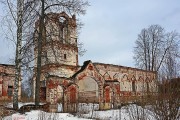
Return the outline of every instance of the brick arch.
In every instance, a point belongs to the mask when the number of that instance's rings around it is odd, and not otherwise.
[[[67,21],[69,18],[69,17],[65,12],[57,13],[53,13],[51,12],[46,15],[52,19],[59,19],[57,18],[62,17],[66,19]]]
[[[90,76],[85,76],[87,77],[83,77],[83,79],[82,79],[77,82],[77,84],[79,88],[79,98],[80,102],[86,102],[88,100],[90,102],[94,102],[93,98],[94,99],[95,99],[96,102],[98,102],[100,94],[100,85],[95,78]]]
[[[62,12],[58,14],[58,17],[64,17],[67,21],[69,18],[69,16],[64,12]]]
[[[88,77],[89,77],[95,80],[98,84],[99,85],[105,84],[104,83],[104,79],[102,75],[96,72],[92,74],[90,74],[87,72],[83,72],[77,76],[75,80],[76,83],[81,80],[83,80],[83,78]]]
[[[98,87],[98,98],[96,99],[99,99],[94,101],[97,102],[100,104],[100,109],[102,109],[103,97],[103,86],[105,82],[104,78],[103,77],[99,72],[95,66],[90,62],[92,61],[86,61],[79,71],[75,74],[73,76],[74,79],[76,84],[79,84],[77,83],[87,77],[91,78],[92,79],[97,83]],[[80,97],[79,95],[79,99],[80,101]],[[94,102],[93,100],[92,102]]]
[[[77,74],[76,79],[76,81],[79,80],[83,79],[85,77],[90,77],[94,79],[99,83],[97,84],[104,84],[104,78],[97,70],[93,65],[94,64],[89,64],[86,68],[86,69]]]

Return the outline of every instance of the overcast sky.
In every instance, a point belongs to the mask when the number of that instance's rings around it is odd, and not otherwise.
[[[154,24],[158,24],[165,28],[166,31],[176,30],[180,33],[180,0],[89,0],[91,6],[88,7],[86,15],[79,17],[84,24],[79,37],[80,41],[84,43],[84,47],[87,51],[83,57],[79,57],[79,64],[82,65],[85,60],[92,60],[92,62],[99,62],[104,63],[115,64],[125,66],[134,67],[133,52],[133,48],[135,45],[135,41],[137,38],[137,36],[143,28],[147,28],[150,25]],[[0,42],[0,63],[9,63],[9,57],[15,52],[11,48],[9,44],[1,37]],[[0,34],[2,31],[0,28]],[[2,9],[0,13],[2,14]]]
[[[79,58],[81,65],[84,60],[90,59],[94,62],[98,62],[114,64],[126,66],[134,67],[133,52],[133,48],[135,45],[135,41],[137,38],[137,36],[143,28],[147,28],[150,25],[154,24],[158,24],[165,28],[167,32],[168,31],[176,30],[180,33],[180,0],[90,0],[91,5],[87,10],[87,14],[81,18],[85,25],[81,31],[80,39],[84,44],[84,48],[88,50],[84,56]]]

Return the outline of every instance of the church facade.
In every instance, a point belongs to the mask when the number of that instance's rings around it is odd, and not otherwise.
[[[77,103],[81,103],[85,102],[90,103],[99,103],[99,109],[109,109],[113,106],[117,106],[123,96],[142,96],[148,93],[153,93],[157,92],[156,82],[157,76],[156,72],[142,70],[140,69],[122,66],[102,63],[95,63],[90,60],[83,62],[85,63],[81,66],[78,65],[78,52],[77,33],[77,29],[76,18],[74,15],[71,17],[64,12],[60,13],[48,13],[46,18],[45,23],[46,32],[44,32],[44,38],[42,48],[42,68],[41,75],[40,98],[52,104],[62,103],[64,112],[69,110],[70,107],[72,111],[76,111],[76,107]],[[35,45],[34,51],[36,57],[37,55],[37,47]],[[36,27],[38,30],[38,20],[36,23]],[[34,80],[34,88],[35,86],[35,78]],[[36,32],[35,35],[39,35]],[[35,62],[35,67],[37,65]]]

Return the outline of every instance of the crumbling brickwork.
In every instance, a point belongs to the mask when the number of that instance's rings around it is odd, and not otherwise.
[[[46,19],[45,17],[46,31],[44,32],[44,36],[42,51],[42,63],[41,86],[41,98],[52,104],[63,103],[63,111],[69,111],[73,112],[76,111],[78,102],[94,102],[99,103],[99,109],[109,109],[113,106],[117,106],[118,102],[120,102],[120,97],[125,96],[141,96],[147,93],[153,93],[157,91],[156,84],[156,77],[157,73],[150,71],[145,71],[140,69],[121,66],[102,63],[93,63],[89,60],[84,62],[83,66],[79,67],[78,64],[78,51],[77,42],[76,19],[74,14],[71,18],[64,12],[60,13],[48,13]],[[37,50],[36,45],[34,51],[36,57],[37,55]],[[37,39],[38,33],[38,29],[37,30],[35,35]],[[36,28],[38,28],[38,22],[37,20],[36,24]],[[34,80],[34,88],[35,86],[35,78]],[[44,96],[43,93],[47,93]],[[35,41],[36,44],[36,38]],[[36,62],[35,65],[36,68]]]
[[[104,79],[109,81],[114,80],[118,80],[120,83],[120,88],[122,92],[130,91],[140,93],[144,93],[149,91],[150,92],[157,92],[156,79],[156,72],[147,71],[135,68],[121,66],[108,64],[100,63],[94,63],[94,64],[99,71],[100,74],[104,76]]]
[[[13,94],[13,90],[15,75],[15,67],[14,65],[0,64],[0,99],[12,99]],[[21,91],[20,88],[21,90],[21,84],[20,84],[18,93],[19,97],[20,100]]]

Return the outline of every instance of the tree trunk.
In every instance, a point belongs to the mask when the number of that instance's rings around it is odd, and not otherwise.
[[[17,3],[17,24],[16,22],[17,26],[17,37],[16,50],[15,65],[15,71],[16,69],[15,74],[14,88],[13,101],[13,107],[14,109],[18,109],[18,95],[19,83],[21,80],[21,58],[22,60],[21,56],[22,38],[22,28],[23,22],[22,24],[23,16],[23,8],[24,0],[18,0]]]
[[[37,48],[38,50],[37,63],[36,79],[35,95],[35,104],[36,106],[39,105],[40,99],[40,95],[39,97],[40,93],[40,86],[41,70],[41,64],[42,48],[43,33],[44,23],[44,15],[45,17],[44,12],[44,0],[41,0],[42,7],[41,8],[41,13],[39,23],[39,29],[38,38],[37,45],[38,43]]]

